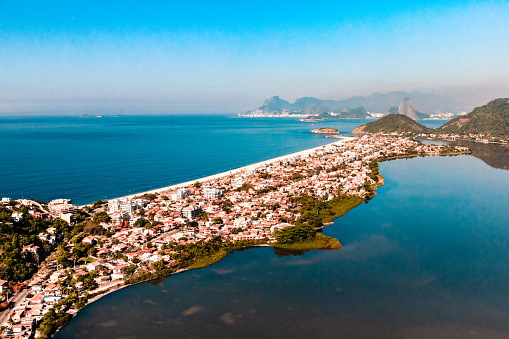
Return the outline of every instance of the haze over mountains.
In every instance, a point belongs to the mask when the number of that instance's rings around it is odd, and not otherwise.
[[[451,98],[439,96],[418,91],[413,91],[409,93],[400,91],[395,91],[383,94],[376,92],[366,97],[362,96],[356,96],[343,100],[326,100],[309,97],[298,98],[294,103],[290,103],[282,99],[278,96],[265,100],[262,106],[255,110],[248,111],[247,113],[255,111],[266,113],[277,113],[285,110],[291,112],[313,115],[336,110],[340,110],[346,107],[353,108],[363,107],[370,112],[386,113],[392,106],[400,107],[401,102],[410,97],[415,110],[428,114],[432,114],[438,112],[446,112],[457,113],[469,110],[468,106]]]

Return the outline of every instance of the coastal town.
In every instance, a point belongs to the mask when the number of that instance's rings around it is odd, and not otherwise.
[[[47,338],[70,321],[82,307],[105,294],[135,283],[213,264],[235,249],[256,246],[277,246],[279,233],[307,221],[299,197],[322,204],[341,203],[343,197],[354,197],[361,202],[373,198],[377,187],[383,184],[383,178],[378,172],[378,163],[385,160],[418,156],[451,155],[469,153],[469,149],[461,146],[429,145],[405,137],[386,135],[351,137],[323,146],[249,166],[192,182],[152,191],[77,207],[68,199],[57,199],[47,203],[26,199],[14,200],[3,198],[0,204],[2,229],[26,225],[27,232],[11,239],[8,245],[18,253],[17,262],[24,263],[28,271],[14,275],[4,261],[0,274],[13,276],[12,280],[0,280],[0,290],[3,300],[0,318],[2,329],[1,338]]]
[[[505,145],[509,144],[509,140],[505,138],[501,137],[497,137],[490,135],[486,133],[470,133],[464,134],[442,133],[439,134],[435,133],[421,133],[416,135],[417,138],[433,140],[456,141],[470,141],[478,143],[489,144],[500,144]]]

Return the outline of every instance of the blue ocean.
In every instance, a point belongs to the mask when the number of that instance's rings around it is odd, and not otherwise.
[[[218,173],[275,157],[329,143],[335,140],[310,133],[311,129],[327,126],[337,128],[341,134],[349,134],[353,128],[367,122],[366,120],[350,120],[309,124],[301,122],[297,119],[273,118],[246,119],[222,116],[176,116],[165,116],[45,117],[0,117],[0,141],[2,158],[0,164],[0,197],[29,198],[46,202],[56,198],[68,198],[79,205],[162,187]]]

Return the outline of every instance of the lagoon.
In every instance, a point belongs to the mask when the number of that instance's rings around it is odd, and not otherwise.
[[[506,292],[509,275],[509,214],[506,209],[509,198],[509,171],[493,168],[471,155],[453,157],[431,157],[385,162],[380,165],[386,185],[377,190],[378,195],[367,204],[359,206],[324,229],[325,234],[338,238],[343,245],[339,251],[313,251],[278,257],[271,248],[257,248],[233,253],[213,266],[172,276],[162,281],[133,286],[108,295],[83,309],[68,326],[56,334],[54,338],[150,338],[173,337],[202,338],[279,338],[284,337],[315,338],[431,338],[506,338],[509,332],[509,297]]]

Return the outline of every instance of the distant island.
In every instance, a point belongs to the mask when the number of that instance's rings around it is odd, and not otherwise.
[[[416,91],[410,93],[404,92],[374,93],[368,97],[358,96],[343,100],[326,100],[309,97],[298,98],[295,102],[291,103],[276,96],[266,99],[261,106],[238,115],[241,117],[289,117],[304,118],[304,121],[316,121],[334,119],[375,119],[390,114],[401,114],[406,115],[415,120],[430,119],[436,119],[447,120],[459,114],[465,114],[469,107],[454,100]],[[423,113],[415,109],[414,104],[422,111],[428,113]]]
[[[337,129],[328,127],[324,127],[326,128],[321,128],[312,130],[311,133],[318,134],[336,134],[340,132]]]
[[[509,98],[500,98],[492,101],[483,106],[475,108],[471,113],[453,119],[436,129],[429,128],[411,119],[407,116],[399,114],[390,114],[376,121],[362,125],[354,129],[351,133],[358,134],[410,134],[425,138],[435,139],[456,140],[468,140],[489,143],[508,143],[509,139]]]
[[[351,119],[360,119],[379,118],[380,116],[384,116],[396,114],[406,116],[415,121],[419,120],[430,119],[431,115],[416,111],[412,101],[409,97],[404,97],[398,106],[394,106],[384,113],[368,113],[364,107],[359,107],[355,109],[345,108],[334,110],[328,113],[324,112],[316,116],[309,116],[305,119],[300,121],[308,122],[328,120]]]

